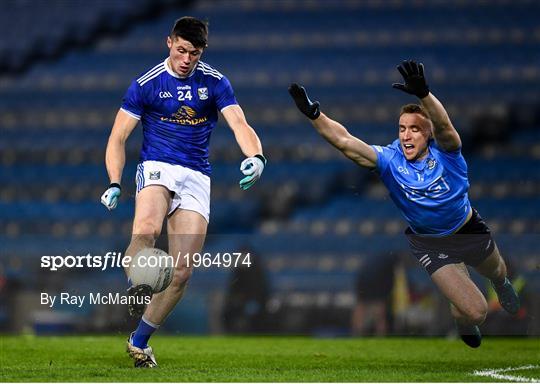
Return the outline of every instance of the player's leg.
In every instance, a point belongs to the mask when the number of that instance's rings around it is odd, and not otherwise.
[[[154,246],[155,242],[160,234],[162,229],[163,221],[169,209],[171,201],[170,191],[162,185],[149,185],[141,190],[137,195],[136,200],[135,215],[133,223],[131,240],[125,254],[132,257],[136,255],[141,249]],[[128,293],[132,296],[137,297],[151,296],[151,289],[147,286],[129,287]],[[133,316],[141,316],[145,307],[141,299],[138,299],[128,305],[129,313]]]
[[[163,168],[162,177],[167,179],[170,190],[174,190],[174,196],[169,206],[168,228],[169,248],[169,253],[175,260],[175,270],[171,284],[162,292],[155,295],[146,309],[133,339],[138,346],[137,351],[145,351],[150,348],[147,344],[150,337],[164,321],[181,298],[192,272],[192,263],[188,263],[184,256],[200,252],[204,243],[209,215],[210,185],[210,177],[184,167],[172,165],[159,165]],[[145,362],[151,367],[156,365],[154,359],[147,358]]]
[[[164,219],[168,211],[171,200],[170,191],[162,185],[151,185],[142,189],[136,196],[135,209],[135,214],[133,222],[131,241],[124,255],[134,256],[137,252],[146,247],[153,247],[157,239],[161,232]]]
[[[476,270],[484,276],[493,281],[502,281],[506,278],[507,272],[506,265],[504,261],[501,256],[497,246],[495,245],[492,253],[480,264],[474,267]]]
[[[519,298],[507,277],[507,272],[506,265],[500,254],[489,228],[478,212],[473,207],[471,219],[458,231],[459,239],[453,239],[461,245],[459,251],[466,263],[472,266],[480,273],[490,280],[497,294],[502,307],[509,313],[514,314],[519,310],[520,305]]]
[[[137,194],[131,241],[126,251],[126,255],[133,256],[142,249],[148,247],[153,247],[162,229],[163,221],[168,211],[171,201],[170,191],[162,185],[151,185],[144,188]],[[152,333],[156,328],[143,317],[140,322],[136,330],[130,335],[127,345],[127,351],[131,357],[135,360],[135,367],[155,367],[157,364],[151,348],[146,345],[147,335]],[[145,305],[130,304],[128,308],[131,314],[141,314],[144,310]],[[141,289],[137,287],[132,287],[127,291],[132,295],[138,295],[147,296],[152,293]]]
[[[186,254],[190,256],[201,251],[206,233],[207,223],[206,219],[197,212],[180,209],[176,209],[168,221],[169,252],[175,259],[175,271],[170,285],[164,291],[154,295],[150,303],[147,307],[137,329],[132,335],[128,343],[128,351],[137,363],[139,357],[143,367],[155,367],[157,364],[148,343],[151,336],[156,331],[183,296],[184,291],[192,272],[192,265],[191,261],[188,268],[188,259],[184,258]],[[142,353],[148,351],[150,353]]]
[[[176,209],[169,216],[167,224],[168,228],[169,252],[175,260],[175,270],[171,284],[166,290],[154,298],[144,316],[157,325],[161,324],[181,298],[192,272],[192,263],[188,263],[186,256],[192,257],[194,253],[199,253],[202,248],[206,234],[210,211],[210,177],[201,173],[184,167],[176,166],[175,171],[177,179],[175,183],[178,187],[171,206]]]
[[[490,280],[497,294],[500,303],[503,308],[511,314],[516,314],[520,307],[520,302],[519,298],[507,276],[507,270],[506,265],[496,245],[495,246],[493,251],[485,260],[474,267],[478,272]]]
[[[192,263],[187,263],[186,254],[190,257],[195,253],[199,253],[203,246],[207,228],[207,221],[202,215],[194,211],[182,209],[178,209],[168,218],[168,223],[169,251],[175,260],[175,269],[172,281],[167,289],[153,297],[145,312],[144,317],[154,324],[158,326],[163,323],[165,319],[182,297],[192,272]]]
[[[433,281],[442,293],[451,303],[451,311],[457,325],[462,340],[471,347],[478,347],[481,342],[481,336],[478,327],[484,320],[487,313],[487,303],[483,295],[471,279],[461,257],[464,238],[448,237],[444,238],[434,237],[427,237],[414,234],[409,227],[406,233],[412,253],[430,275]]]
[[[459,264],[448,264],[440,268],[431,275],[432,279],[442,293],[453,304],[454,308],[453,315],[460,323],[471,325],[480,325],[485,319],[487,312],[487,303],[482,293],[470,278],[464,263]]]
[[[470,278],[466,266],[462,263],[458,264],[447,264],[438,269],[431,275],[432,279],[442,293],[451,302],[451,311],[457,325],[462,340],[468,345],[472,347],[479,347],[481,340],[481,336],[478,327],[485,319],[487,312],[487,303],[483,295],[478,288]]]
[[[128,342],[128,352],[135,360],[135,367],[153,367],[157,366],[152,350],[147,344],[152,335],[159,327],[182,297],[187,283],[192,273],[192,262],[187,266],[187,260],[183,256],[187,254],[192,255],[201,251],[206,233],[207,223],[206,219],[196,212],[177,208],[168,220],[169,252],[175,259],[175,271],[170,285],[162,292],[155,294],[147,307],[136,331],[132,333]]]

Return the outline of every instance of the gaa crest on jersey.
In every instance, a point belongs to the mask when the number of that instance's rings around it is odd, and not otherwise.
[[[173,98],[173,96],[170,92],[166,91],[160,91],[159,94],[159,98],[163,99],[164,98]]]
[[[208,88],[206,87],[202,87],[197,89],[199,99],[202,100],[207,100],[208,98]]]
[[[435,159],[429,159],[429,160],[427,164],[428,169],[430,170],[434,169],[437,164],[437,163]]]
[[[159,180],[160,178],[160,171],[150,171],[149,174],[149,179],[152,180]]]

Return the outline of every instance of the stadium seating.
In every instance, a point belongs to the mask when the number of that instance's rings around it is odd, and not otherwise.
[[[99,33],[109,33],[118,31],[126,28],[128,23],[152,14],[161,6],[171,2],[170,0],[135,0],[128,3],[120,0],[104,1],[100,0],[90,3],[80,0],[65,1],[59,0],[46,1],[8,1],[4,4],[3,11],[0,15],[0,31],[3,37],[0,43],[0,69],[11,71],[20,71],[32,65],[32,60],[55,57],[60,54],[68,47],[81,46],[92,42]]]

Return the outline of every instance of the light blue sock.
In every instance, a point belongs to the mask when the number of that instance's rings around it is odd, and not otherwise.
[[[133,334],[132,339],[132,344],[139,348],[146,348],[148,345],[148,341],[153,333],[159,328],[159,325],[154,324],[145,319],[144,316],[141,319],[137,328]]]

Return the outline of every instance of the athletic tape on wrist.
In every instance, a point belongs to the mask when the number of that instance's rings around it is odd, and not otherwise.
[[[121,185],[117,183],[111,183],[109,186],[109,188],[115,187],[121,190]]]
[[[253,157],[260,159],[266,167],[267,160],[262,154],[258,154]]]

